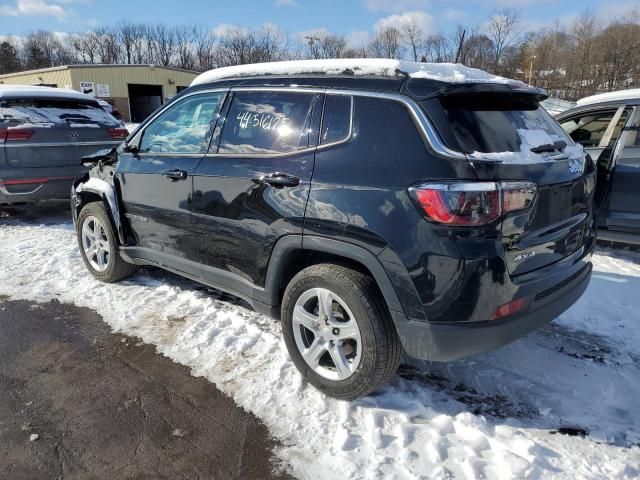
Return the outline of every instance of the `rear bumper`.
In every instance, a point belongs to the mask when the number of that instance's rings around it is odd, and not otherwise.
[[[65,176],[63,177],[43,177],[24,179],[0,180],[0,204],[23,203],[28,203],[40,200],[63,199],[69,198],[69,192],[74,180],[75,176]]]
[[[495,320],[447,323],[433,323],[412,320],[396,321],[399,335],[406,352],[414,358],[436,361],[451,361],[498,348],[524,336],[550,322],[566,310],[580,298],[588,286],[591,276],[592,266],[590,261],[591,249],[570,268],[565,269],[545,279],[543,288],[526,288],[531,293],[525,297],[527,307],[521,312],[500,320]]]

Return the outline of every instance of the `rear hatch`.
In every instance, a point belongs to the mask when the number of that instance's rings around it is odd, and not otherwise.
[[[479,181],[512,182],[530,182],[532,199],[526,208],[504,214],[501,229],[506,264],[511,275],[523,274],[554,263],[582,248],[592,236],[592,206],[595,183],[595,174],[593,165],[579,145],[575,145],[557,123],[537,102],[542,98],[538,93],[518,92],[471,92],[467,89],[464,93],[453,93],[426,100],[423,104],[449,147],[466,154],[473,165]],[[508,201],[503,194],[502,202]]]
[[[14,168],[45,167],[80,165],[82,156],[92,153],[102,148],[118,143],[126,136],[126,132],[117,120],[99,106],[97,102],[89,100],[85,101],[67,98],[18,98],[14,99],[2,99],[0,106],[0,139],[4,144],[5,155],[8,166]]]

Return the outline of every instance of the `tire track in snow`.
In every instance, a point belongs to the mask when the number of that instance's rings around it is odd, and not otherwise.
[[[122,284],[112,285],[95,282],[82,265],[71,225],[33,226],[2,222],[0,228],[0,294],[43,301],[55,298],[96,309],[115,330],[140,337],[146,342],[157,344],[159,352],[192,368],[194,375],[203,375],[242,406],[262,419],[285,447],[277,453],[300,478],[450,478],[540,478],[630,478],[640,474],[640,448],[624,448],[639,434],[638,419],[626,423],[626,432],[615,431],[619,438],[598,438],[615,444],[596,444],[593,439],[551,434],[546,416],[511,418],[471,414],[469,405],[458,402],[452,392],[427,383],[400,377],[376,394],[352,403],[331,400],[305,384],[289,360],[280,335],[280,324],[232,303],[219,300],[227,298],[172,275],[146,269]],[[443,371],[442,376],[475,389],[479,396],[500,394],[515,405],[531,405],[541,412],[551,408],[550,417],[559,419],[576,409],[575,417],[590,425],[608,421],[607,415],[585,407],[575,398],[557,385],[573,374],[575,378],[568,387],[593,396],[595,390],[580,383],[579,376],[587,372],[603,382],[602,371],[584,362],[538,346],[529,337],[497,352],[445,366],[420,365],[425,373]],[[610,390],[588,401],[600,400],[600,407],[626,409],[619,397],[634,392],[618,390],[626,378],[639,372],[625,363],[623,375],[604,386]],[[602,268],[622,272],[630,278],[640,277],[640,266],[617,257]],[[571,324],[599,332],[607,329],[593,320]]]

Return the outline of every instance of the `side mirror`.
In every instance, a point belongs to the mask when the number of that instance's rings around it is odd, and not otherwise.
[[[129,153],[137,156],[140,150],[139,149],[138,144],[134,143],[129,144],[125,143],[122,149],[123,154],[124,153]]]

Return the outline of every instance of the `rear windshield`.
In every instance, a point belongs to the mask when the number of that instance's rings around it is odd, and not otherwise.
[[[427,109],[443,139],[451,149],[467,153],[523,152],[544,145],[552,145],[560,139],[569,145],[572,143],[562,129],[544,109],[530,96],[511,94],[477,93],[475,94],[459,94],[440,97],[423,102]]]
[[[0,104],[0,122],[55,125],[56,124],[70,124],[75,127],[96,125],[111,126],[116,126],[120,123],[96,103],[91,103],[67,99],[16,99],[14,100],[3,100]]]

